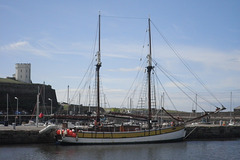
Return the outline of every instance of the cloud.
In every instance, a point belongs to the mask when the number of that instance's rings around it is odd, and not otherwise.
[[[124,68],[112,69],[108,69],[108,71],[115,72],[135,72],[141,70],[141,68],[140,67],[137,67],[133,68]]]
[[[195,66],[197,64],[203,67],[210,69],[230,70],[235,71],[240,71],[240,62],[239,64],[240,58],[240,51],[238,50],[228,50],[223,51],[215,49],[209,48],[200,47],[188,46],[176,46],[178,47],[174,47],[178,55],[188,64],[191,62],[193,62]],[[156,46],[153,55],[157,60],[161,60],[163,63],[169,67],[174,67],[174,64],[178,63],[182,63],[181,62],[172,50],[164,46]]]
[[[224,51],[226,52],[216,50],[208,49],[201,49],[193,48],[189,48],[187,49],[189,50],[185,49],[184,56],[186,60],[197,62],[201,63],[201,64],[206,66],[209,68],[217,68],[223,70],[231,70],[240,71],[240,63],[238,63],[240,59],[240,55],[238,52],[234,51]]]
[[[119,68],[119,71],[126,72],[132,72],[135,71],[133,72],[138,71],[142,68],[138,67],[134,67],[136,68]]]
[[[130,57],[126,55],[112,54],[104,54],[102,55],[108,57],[119,58],[130,59]]]
[[[21,41],[13,43],[0,47],[1,50],[14,50],[21,49],[28,46],[30,44],[26,41]]]
[[[49,57],[49,54],[47,53],[43,50],[41,50],[33,46],[27,41],[18,41],[20,42],[16,42],[3,46],[0,47],[0,52],[10,52],[16,54],[32,54],[40,56]]]
[[[21,48],[25,46],[28,46],[30,44],[26,41],[22,41],[14,43],[8,45],[8,46],[5,47],[8,49],[17,49]]]
[[[64,48],[60,45],[58,45],[52,42],[47,39],[39,39],[41,40],[33,41],[34,42],[26,41],[20,41],[11,43],[6,45],[0,46],[0,54],[3,53],[10,52],[10,53],[18,55],[21,54],[23,55],[30,54],[43,57],[48,58],[52,57],[54,54],[57,55],[86,55],[86,52],[90,52],[83,49],[82,50],[78,50],[75,48],[64,46]]]
[[[135,43],[136,44],[129,42],[131,43],[110,42],[104,42],[104,45],[102,47],[102,52],[103,56],[111,57],[122,58],[131,59],[135,59],[135,58],[139,59],[141,57],[137,57],[135,56],[140,56],[140,53],[142,53],[142,49],[141,46],[140,46]],[[108,45],[105,45],[106,44]]]

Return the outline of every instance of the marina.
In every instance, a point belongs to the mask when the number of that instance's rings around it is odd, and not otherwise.
[[[0,159],[28,160],[33,159],[70,160],[80,159],[119,160],[158,160],[193,159],[234,160],[240,157],[240,132],[239,45],[239,30],[238,19],[239,2],[202,2],[182,1],[170,2],[166,1],[146,2],[135,1],[99,2],[71,1],[71,3],[61,2],[19,2],[14,0],[10,2],[0,2],[2,27],[1,25],[0,58]]]
[[[76,113],[76,107],[74,104],[74,110],[70,110],[69,97],[69,92],[67,103],[57,107],[53,110],[52,102],[56,100],[55,92],[50,86],[34,84],[36,85],[31,84],[30,76],[31,64],[16,64],[16,78],[0,79],[6,95],[7,114],[2,114],[5,129],[1,130],[1,143],[11,144],[12,143],[48,143],[55,142],[61,144],[89,144],[93,145],[110,144],[131,144],[154,143],[160,143],[182,141],[188,139],[229,138],[239,138],[239,127],[235,125],[239,120],[238,114],[228,115],[230,121],[227,125],[224,118],[217,119],[216,116],[226,109],[222,103],[216,98],[193,72],[185,65],[189,71],[214,99],[218,105],[214,104],[199,95],[189,87],[178,80],[171,74],[159,65],[152,55],[152,43],[151,26],[152,24],[174,53],[175,52],[159,31],[150,18],[146,19],[148,23],[147,32],[148,41],[147,43],[148,49],[146,58],[141,62],[142,69],[138,70],[137,76],[134,82],[139,79],[139,72],[144,71],[143,82],[134,84],[136,88],[128,91],[127,95],[129,100],[124,99],[123,102],[128,103],[129,109],[117,109],[117,113],[111,110],[106,111],[102,108],[103,94],[105,103],[105,96],[101,88],[100,69],[102,67],[101,32],[101,15],[99,12],[98,21],[98,30],[95,43],[98,49],[92,61],[97,63],[91,63],[90,66],[96,66],[90,70],[86,70],[85,74],[96,75],[88,79],[84,86],[87,91],[82,90],[79,94],[79,102],[80,100],[80,93],[88,92],[87,97],[89,103],[88,110],[81,114],[79,114],[81,105],[77,106],[78,110]],[[176,107],[159,78],[157,74],[157,69],[160,71],[195,105],[192,108],[192,113],[189,115],[183,112],[177,111]],[[21,92],[20,99],[24,99],[27,95],[21,94],[27,91],[30,98],[32,93],[36,94],[37,101],[31,115],[27,115],[26,110],[19,112],[19,96],[11,97],[11,101],[17,101],[16,115],[8,114],[9,97],[8,90],[12,87],[15,93],[15,87],[22,89],[16,92]],[[199,97],[215,109],[211,111],[205,110],[198,102]],[[165,109],[165,97],[168,99],[176,111]],[[132,108],[132,97],[135,97],[135,92],[139,92],[136,108]],[[25,79],[21,80],[22,69],[26,70],[27,75],[24,74]],[[46,107],[46,93],[50,103],[50,107]],[[196,113],[197,108],[203,111],[199,113]],[[185,90],[189,90],[191,95],[187,94]],[[8,125],[9,121],[12,126],[11,130]],[[177,54],[177,57],[185,64],[185,63]],[[217,121],[221,125],[214,125]],[[190,96],[195,95],[195,100]],[[49,92],[45,92],[47,87]],[[86,84],[89,85],[88,90]],[[31,101],[35,100],[32,97]],[[28,124],[24,121],[29,121]],[[42,128],[43,123],[45,127]]]
[[[240,0],[225,1],[221,0],[202,1],[176,0],[135,1],[123,0],[119,1],[105,0],[80,1],[76,0],[67,1],[47,0],[36,1],[2,0],[0,4],[0,151],[0,160],[137,160],[238,160],[240,156],[240,18],[239,10],[240,6]]]

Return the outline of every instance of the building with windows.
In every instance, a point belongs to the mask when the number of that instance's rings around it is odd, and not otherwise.
[[[15,75],[15,79],[18,81],[24,82],[27,83],[32,83],[31,78],[31,64],[29,63],[17,63],[15,66],[16,71]]]

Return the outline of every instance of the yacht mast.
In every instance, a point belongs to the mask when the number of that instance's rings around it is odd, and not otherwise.
[[[98,39],[99,37],[98,42],[99,42],[98,46],[97,59],[96,69],[97,83],[97,117],[96,121],[99,122],[100,120],[100,86],[99,73],[101,65],[101,56],[100,52],[101,54],[100,50],[101,52],[100,48],[101,50],[100,45],[100,17],[101,17],[99,12],[99,34]]]
[[[151,45],[151,31],[150,22],[150,18],[148,19],[149,33],[149,48],[148,63],[147,69],[148,79],[148,123],[149,131],[152,127],[151,122],[152,117],[151,108],[151,72],[153,68],[152,64],[152,60]]]

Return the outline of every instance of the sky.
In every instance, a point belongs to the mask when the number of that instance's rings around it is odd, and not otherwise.
[[[91,0],[87,1],[75,0],[53,0],[49,1],[45,0],[32,1],[28,0],[0,0],[0,77],[5,78],[11,76],[15,73],[15,63],[31,63],[31,79],[33,83],[44,83],[52,86],[56,91],[57,98],[59,102],[67,101],[67,88],[69,84],[71,103],[78,103],[79,99],[76,90],[81,87],[83,77],[94,55],[97,51],[97,45],[95,45],[99,10],[101,14],[101,52],[102,56],[101,79],[101,84],[110,106],[119,107],[121,106],[136,75],[139,70],[139,66],[148,54],[147,18],[151,17],[152,45],[152,53],[158,64],[165,68],[183,82],[192,88],[200,95],[219,106],[204,88],[200,86],[191,74],[187,70],[168,45],[164,39],[173,47],[175,51],[207,87],[228,110],[240,105],[240,0],[197,0],[193,1],[187,0],[123,0],[119,1],[105,0]],[[177,110],[191,111],[194,105],[179,94],[179,90],[172,89],[173,85],[160,75],[159,78],[163,78],[162,82],[173,97]],[[202,107],[208,110],[214,110],[203,102]],[[84,93],[80,92],[80,101],[84,104]],[[165,106],[171,110],[171,104],[166,99]],[[232,101],[229,99],[232,91]],[[194,99],[195,95],[189,95]],[[164,92],[160,88],[159,92]],[[164,35],[163,39],[160,34]]]

